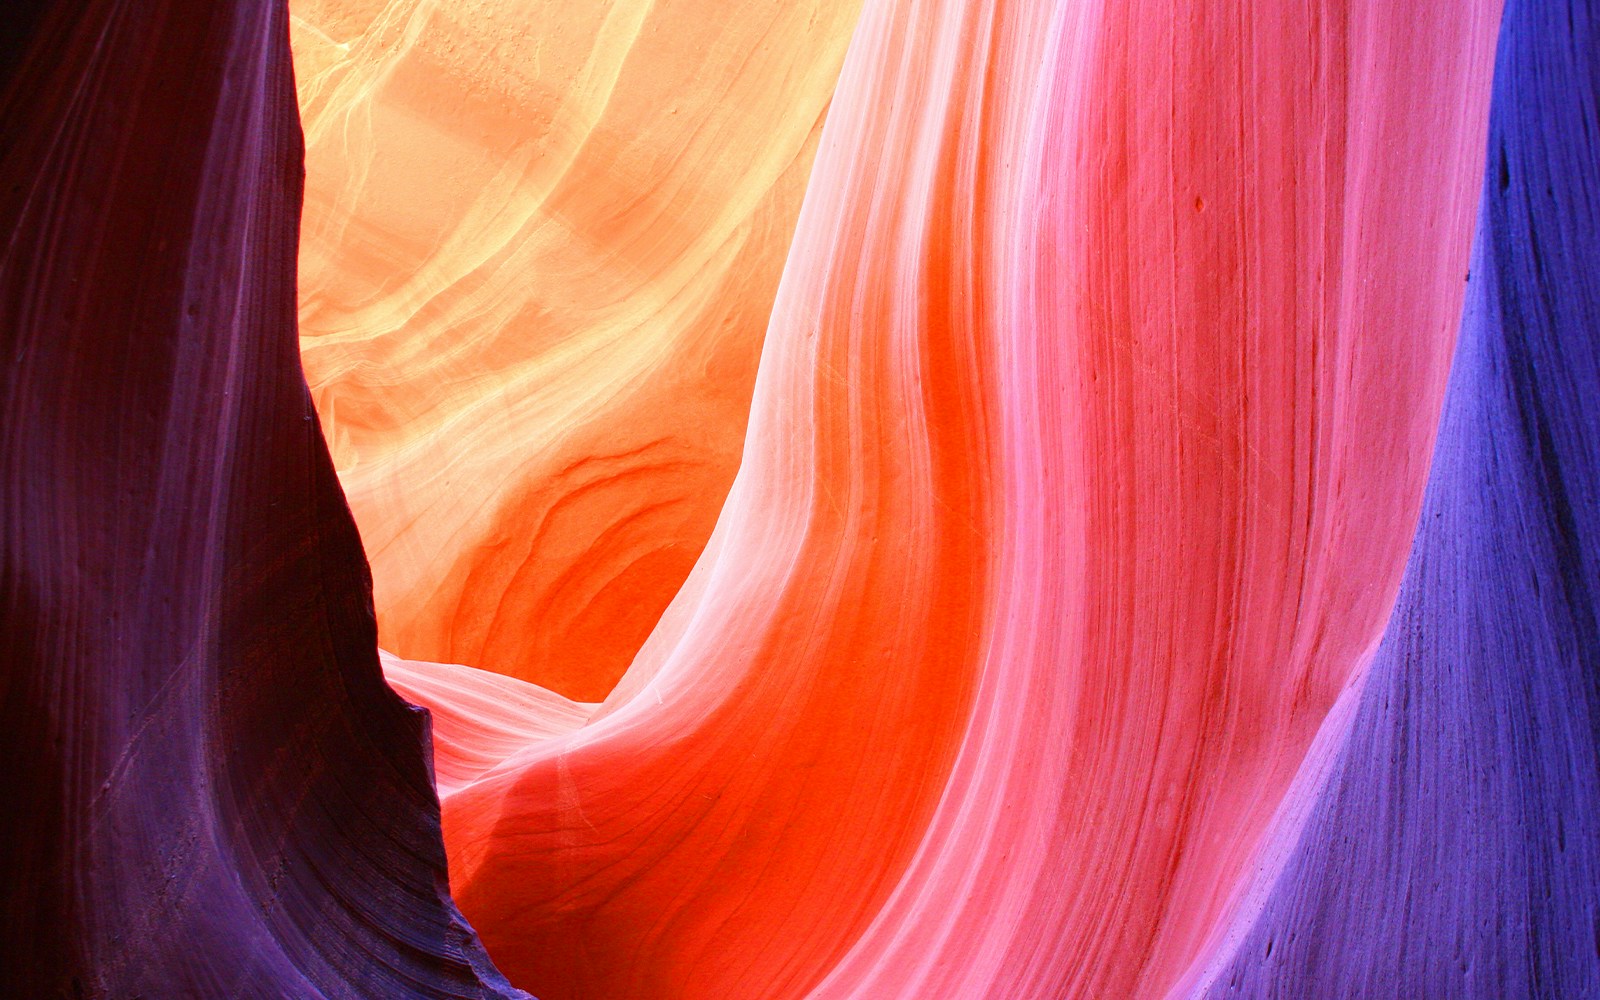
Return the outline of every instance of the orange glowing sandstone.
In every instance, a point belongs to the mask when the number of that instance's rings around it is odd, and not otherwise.
[[[857,0],[668,3],[640,0],[613,3],[294,0],[293,38],[308,154],[300,278],[302,351],[307,375],[373,568],[382,646],[409,658],[479,664],[590,702],[606,696],[701,552],[737,469],[759,349],[826,108],[856,15]]]

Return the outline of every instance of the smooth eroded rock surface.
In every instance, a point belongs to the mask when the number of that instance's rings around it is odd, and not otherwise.
[[[301,254],[301,337],[307,376],[374,570],[382,644],[408,658],[469,664],[528,680],[578,700],[599,701],[612,689],[702,551],[737,470],[757,361],[821,126],[860,0],[500,2],[293,0],[294,38],[308,148],[306,216]]]

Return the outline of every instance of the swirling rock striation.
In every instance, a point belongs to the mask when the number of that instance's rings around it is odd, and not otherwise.
[[[1216,951],[1250,881],[1273,856],[1284,807],[1326,727],[1345,718],[1400,586],[1456,334],[1483,146],[1498,4],[1077,3],[886,0],[866,6],[835,94],[765,343],[740,472],[703,557],[616,689],[579,729],[511,748],[443,799],[456,896],[502,969],[550,997],[1033,997],[1165,995]]]
[[[1600,12],[1594,4],[1508,0],[1496,67],[1485,180],[1463,322],[1422,514],[1399,599],[1353,715],[1319,777],[1322,790],[1289,843],[1278,878],[1260,888],[1197,992],[1208,997],[1578,997],[1600,995],[1600,488],[1600,141],[1594,111],[1600,91]]]
[[[599,701],[612,689],[705,546],[737,468],[761,344],[826,109],[858,9],[858,0],[618,1],[294,0],[295,39],[308,144],[307,213],[301,257],[301,336],[308,379],[374,569],[381,642],[402,657],[473,665],[531,681],[578,701]]]
[[[293,273],[301,157],[281,4],[89,1],[18,6],[0,62],[1,331],[0,738],[14,814],[0,829],[12,877],[0,914],[0,987],[17,996],[517,997],[487,955],[524,987],[557,998],[1565,997],[1600,991],[1600,613],[1600,415],[1595,18],[1590,4],[1508,0],[1489,112],[1498,0],[1383,5],[1331,0],[870,0],[833,89],[845,5],[582,4],[507,2],[549,32],[505,30],[476,3],[304,0],[298,40],[318,181],[299,312],[331,457],[296,362]],[[377,653],[371,585],[336,466],[377,544],[387,625],[407,658]]]

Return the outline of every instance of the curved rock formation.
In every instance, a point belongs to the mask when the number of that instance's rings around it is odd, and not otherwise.
[[[1221,929],[1316,735],[1371,655],[1398,587],[1415,520],[1456,326],[1486,118],[1495,4],[1402,11],[1327,3],[1311,14],[1276,6],[905,3],[868,7],[840,81],[769,330],[742,467],[705,555],[616,691],[582,729],[525,746],[444,798],[454,890],[502,968],[551,997],[1022,997],[1159,995],[1180,981]]]
[[[301,336],[307,375],[373,566],[382,644],[404,657],[472,664],[531,681],[579,700],[599,701],[611,690],[703,549],[736,471],[760,346],[825,111],[859,0],[772,0],[596,3],[295,0],[296,42],[308,146],[306,221],[301,257]]]
[[[1490,97],[1499,1],[870,0],[838,73],[849,3],[302,1],[296,38],[314,171],[300,308],[311,391],[296,366],[294,262],[301,156],[282,2],[20,2],[0,20],[0,408],[0,763],[8,780],[0,995],[29,997],[518,997],[552,1000],[1569,997],[1600,993],[1600,339],[1599,21],[1591,3],[1508,0]],[[379,654],[371,584],[337,467],[375,552],[382,629],[401,655]]]
[[[1600,13],[1591,5],[1508,0],[1497,62],[1486,175],[1463,323],[1422,515],[1397,605],[1350,719],[1317,776],[1323,790],[1292,832],[1277,880],[1261,887],[1202,980],[1205,997],[1399,996],[1576,997],[1600,994],[1600,555],[1600,192],[1600,140],[1593,112],[1600,85]]]

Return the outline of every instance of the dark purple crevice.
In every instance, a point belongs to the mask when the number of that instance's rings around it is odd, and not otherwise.
[[[9,997],[520,997],[499,977],[448,896],[436,798],[429,776],[426,717],[386,688],[377,662],[370,576],[303,381],[296,338],[295,269],[302,173],[302,149],[282,0],[93,0],[7,9],[0,73],[0,457],[0,757],[6,815],[0,826],[7,881],[0,922],[0,994]]]

